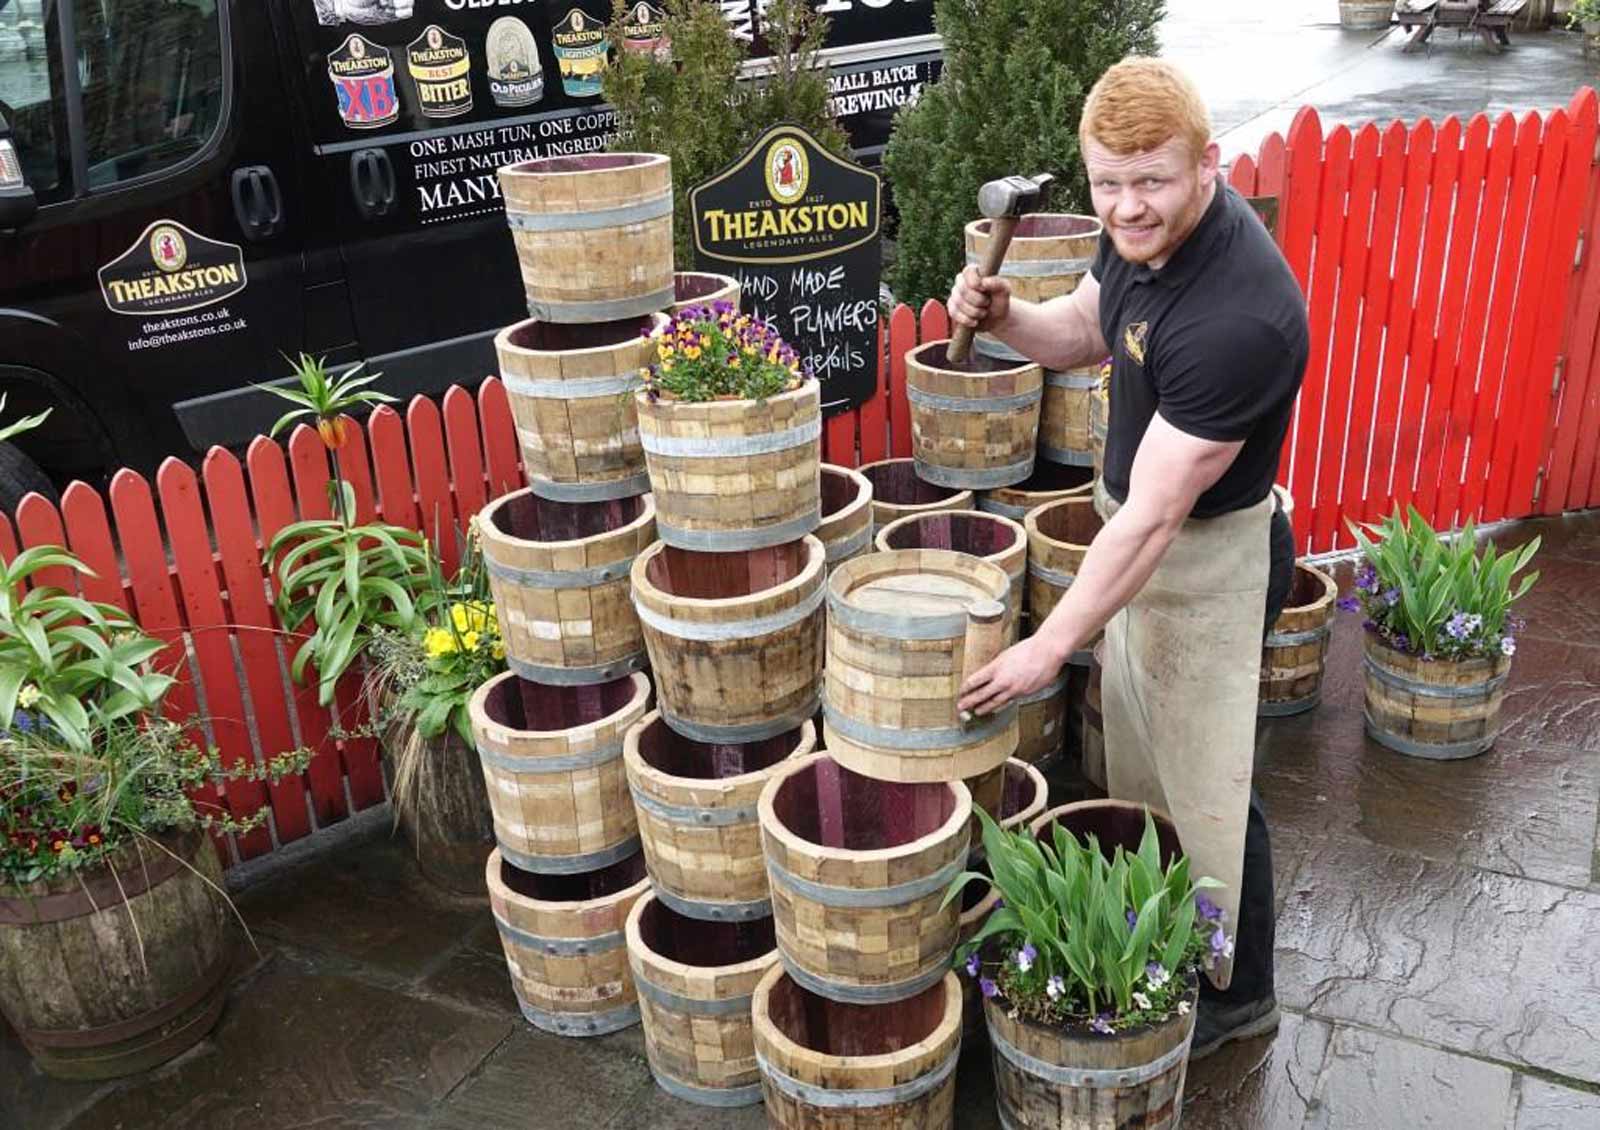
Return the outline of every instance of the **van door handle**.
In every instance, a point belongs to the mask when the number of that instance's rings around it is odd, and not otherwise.
[[[231,194],[239,224],[246,237],[255,241],[264,240],[280,232],[284,225],[282,198],[275,176],[268,166],[247,166],[234,170],[231,179]]]
[[[350,173],[351,190],[357,210],[362,217],[369,220],[388,215],[392,210],[397,196],[397,184],[394,169],[386,151],[379,148],[365,148],[354,151],[351,156]]]

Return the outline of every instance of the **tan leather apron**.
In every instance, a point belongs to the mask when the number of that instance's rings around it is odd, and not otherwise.
[[[1233,937],[1238,917],[1254,748],[1263,620],[1270,565],[1269,528],[1274,504],[1270,496],[1257,505],[1209,519],[1187,519],[1144,589],[1106,625],[1102,696],[1108,791],[1112,797],[1147,803],[1171,814],[1194,875],[1208,875],[1226,886],[1207,895],[1226,912],[1226,935]],[[1231,981],[1231,955],[1210,971],[1210,980],[1221,990]],[[1119,507],[1096,483],[1095,502],[1107,520]]]

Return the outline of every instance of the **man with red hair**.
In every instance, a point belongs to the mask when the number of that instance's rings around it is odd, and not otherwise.
[[[1271,488],[1310,346],[1304,298],[1284,259],[1248,204],[1219,177],[1219,153],[1199,91],[1174,65],[1151,58],[1130,58],[1107,70],[1086,101],[1079,134],[1095,211],[1105,228],[1095,260],[1076,292],[1038,305],[1013,298],[1003,277],[980,278],[973,266],[957,279],[949,304],[954,321],[979,328],[1049,369],[1071,369],[1112,357],[1109,424],[1096,505],[1106,521],[1062,601],[1032,635],[979,671],[962,688],[960,707],[984,715],[1051,682],[1068,657],[1104,630],[1103,711],[1109,792],[1170,813],[1195,872],[1226,884],[1202,908],[1220,927],[1190,1049],[1196,1059],[1232,1040],[1273,1031],[1279,1018],[1274,992],[1272,868],[1266,823],[1251,784],[1261,641],[1286,599],[1293,571],[1294,537]]]

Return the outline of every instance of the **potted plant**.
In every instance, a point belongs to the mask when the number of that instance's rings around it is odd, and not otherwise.
[[[1527,594],[1539,578],[1537,572],[1524,575],[1513,590],[1513,581],[1538,550],[1540,538],[1502,555],[1490,541],[1480,554],[1471,521],[1448,545],[1413,507],[1405,521],[1398,510],[1381,524],[1350,525],[1365,557],[1356,574],[1355,593],[1340,600],[1341,609],[1365,613],[1365,726],[1370,737],[1396,752],[1433,759],[1472,757],[1489,749],[1498,734],[1501,699],[1523,621],[1509,614],[1510,606]]]
[[[477,688],[506,669],[506,653],[473,518],[460,568],[453,579],[445,579],[439,560],[426,545],[427,582],[418,602],[418,613],[409,631],[379,629],[369,648],[369,695],[379,703],[377,730],[390,763],[391,792],[396,822],[412,843],[424,876],[456,893],[484,895],[484,868],[494,845],[492,812],[472,735],[468,705]]]
[[[43,569],[91,570],[61,548],[40,545],[0,565],[0,969],[0,1008],[44,1071],[63,1078],[107,1078],[128,1074],[172,1058],[204,1037],[220,1014],[234,953],[220,869],[210,833],[243,833],[265,821],[265,810],[233,817],[208,798],[211,784],[231,778],[276,779],[305,768],[303,751],[283,755],[264,766],[222,767],[216,753],[198,748],[178,723],[157,714],[173,679],[152,666],[165,644],[143,633],[124,611],[39,583]]]
[[[1123,1126],[1137,1115],[1151,1129],[1178,1125],[1201,966],[1228,946],[1217,910],[1201,892],[1221,885],[1208,878],[1191,879],[1187,858],[1171,852],[1164,865],[1155,821],[1146,807],[1143,835],[1135,853],[1118,844],[1108,855],[1095,835],[1082,840],[1059,823],[1049,823],[1050,835],[1003,831],[979,809],[990,876],[970,871],[951,882],[947,903],[970,881],[992,882],[1001,900],[975,935],[957,949],[956,958],[980,985],[997,1078],[996,1094],[1002,1122],[1019,1130]],[[1096,1112],[1070,1123],[1044,1111]],[[1115,1102],[1096,1095],[1097,1091],[1116,1091]]]
[[[1575,0],[1567,14],[1567,25],[1569,29],[1580,29],[1587,36],[1592,38],[1600,35],[1600,0]]]
[[[821,522],[820,451],[821,419],[819,385],[771,324],[740,312],[728,301],[678,310],[659,337],[656,363],[640,371],[646,386],[636,394],[641,440],[657,512],[657,534],[663,542],[683,549],[727,552],[796,542]]]

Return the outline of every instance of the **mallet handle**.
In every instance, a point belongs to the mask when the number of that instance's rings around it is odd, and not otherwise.
[[[1019,219],[1013,215],[994,219],[990,221],[989,241],[979,267],[980,277],[987,278],[997,274],[1003,261]],[[972,327],[958,325],[954,329],[947,351],[947,361],[958,365],[966,363],[970,353],[974,332]]]
[[[997,600],[974,601],[969,607],[963,649],[961,680],[963,684],[979,670],[995,659],[1004,648],[1005,605]],[[962,712],[959,719],[964,725],[972,722],[973,718],[970,712]]]

